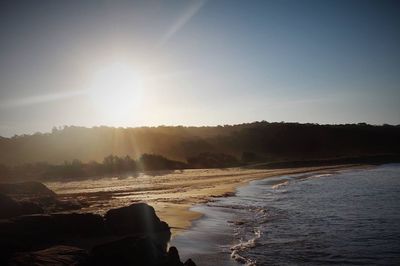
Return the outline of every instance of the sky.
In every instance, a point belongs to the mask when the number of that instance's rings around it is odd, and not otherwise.
[[[53,126],[73,125],[90,127],[101,125],[127,127],[169,125],[222,125],[264,120],[271,121],[326,123],[343,123],[400,124],[400,2],[380,0],[372,1],[285,0],[267,1],[202,0],[198,1],[40,1],[0,1],[0,136],[50,131]]]

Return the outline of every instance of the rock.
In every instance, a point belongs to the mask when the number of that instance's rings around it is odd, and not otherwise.
[[[18,236],[24,236],[34,238],[40,237],[41,238],[58,238],[64,236],[72,237],[79,236],[85,236],[98,235],[105,232],[102,216],[89,213],[82,214],[74,213],[69,214],[56,214],[48,215],[44,214],[34,215],[29,215],[21,216],[10,219],[10,223],[8,227],[8,231],[2,230],[0,223],[0,233]]]
[[[76,210],[81,208],[82,206],[78,201],[74,200],[60,200],[57,195],[43,184],[39,182],[24,182],[22,183],[0,184],[0,193],[5,195],[11,198],[15,201],[20,204],[19,210],[14,216],[20,215],[42,213],[48,213],[64,211]],[[7,218],[12,216],[8,216]]]
[[[51,214],[55,224],[55,233],[60,235],[75,236],[85,237],[96,236],[100,236],[106,233],[102,216],[96,214],[88,213],[70,213],[66,214]]]
[[[171,235],[169,225],[159,219],[156,214],[153,207],[150,206],[145,203],[136,203],[129,206],[110,210],[104,216],[105,220],[105,224],[107,229],[114,234],[121,235],[133,235],[137,234],[158,235],[164,239],[165,241],[169,241]]]
[[[6,247],[6,250],[23,251],[28,251],[38,247],[47,247],[80,237],[101,236],[106,233],[104,227],[103,220],[100,215],[92,214],[74,214],[32,215],[21,216],[6,220],[0,220],[0,247]]]
[[[20,211],[20,207],[18,203],[14,200],[8,196],[4,195],[5,194],[0,194],[0,219],[8,218],[11,217],[19,215]]]
[[[182,265],[187,266],[196,266],[196,264],[190,259],[189,259]]]
[[[35,203],[22,201],[23,202],[19,202],[4,194],[0,194],[0,219],[15,217],[16,216],[28,214],[43,213],[43,209]]]
[[[55,246],[50,248],[38,251],[32,252],[17,253],[10,259],[9,264],[11,266],[35,265],[36,266],[67,266],[72,265],[76,266],[81,265],[85,265],[88,259],[88,253],[84,250],[79,248],[68,246]]]
[[[42,214],[36,214],[32,215],[28,215],[16,217],[8,220],[8,223],[0,224],[0,234],[2,237],[7,236],[11,236],[23,240],[26,238],[38,238],[36,237],[47,238],[51,236],[49,235],[54,233],[54,226],[52,217],[50,215]]]
[[[173,246],[169,248],[168,252],[168,256],[170,260],[180,261],[180,259],[178,251],[176,247]]]
[[[183,266],[176,248],[172,247],[167,251],[167,247],[171,234],[168,224],[160,220],[155,213],[154,208],[144,203],[137,203],[126,207],[109,210],[104,217],[92,213],[44,214],[23,215],[7,219],[0,219],[0,265],[7,265],[10,258],[13,265],[83,265],[87,266],[102,265],[137,265],[160,266]],[[14,207],[19,204],[9,197],[5,196],[1,198],[5,206]],[[68,246],[58,246],[62,245],[81,245],[86,247],[95,245],[88,256],[84,250]],[[106,239],[115,239],[121,235],[125,238],[99,245],[95,244]],[[187,266],[192,266],[195,264],[187,264]],[[39,251],[32,250],[43,249]]]
[[[180,260],[180,257],[178,251],[176,247],[173,246],[169,248],[167,255],[167,261],[166,266],[183,266],[183,264]]]
[[[162,265],[166,260],[166,255],[162,247],[161,247],[149,237],[126,237],[126,238],[96,246],[90,251],[89,265],[105,265],[146,265],[151,266]]]
[[[15,216],[19,213],[18,208],[19,210],[19,204],[14,200],[8,196],[3,194],[0,194],[0,217],[1,219]]]
[[[21,215],[36,214],[42,214],[44,213],[44,209],[36,203],[28,201],[19,201]]]
[[[47,196],[56,197],[56,193],[55,193],[43,184],[39,182],[24,182],[20,183],[0,184],[0,193],[5,194],[11,196],[17,196],[21,198],[42,197]]]

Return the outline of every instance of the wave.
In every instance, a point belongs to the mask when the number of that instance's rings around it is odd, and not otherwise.
[[[327,173],[325,174],[320,174],[312,175],[306,179],[317,178],[332,176],[334,174]]]
[[[294,182],[298,182],[303,180],[307,180],[316,178],[320,178],[327,177],[333,175],[330,173],[323,173],[321,174],[309,174],[297,176],[293,177],[288,180],[286,179],[289,177],[285,177],[285,180],[283,180],[280,182],[276,184],[271,186],[272,189],[280,189],[281,187],[285,187],[289,185]]]
[[[239,243],[235,245],[231,246],[230,250],[232,251],[231,256],[231,258],[235,260],[240,263],[245,264],[245,266],[254,266],[256,265],[256,261],[252,260],[253,259],[246,258],[238,253],[255,247],[258,245],[257,241],[261,236],[261,232],[259,229],[255,229],[254,232],[254,237],[246,241],[242,241]]]
[[[272,189],[277,189],[281,187],[286,186],[289,184],[289,180],[282,182],[272,186]]]

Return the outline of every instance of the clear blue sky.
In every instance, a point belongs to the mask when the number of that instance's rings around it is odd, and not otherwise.
[[[372,1],[303,1],[297,0],[261,1],[51,1],[2,1],[0,7],[0,135],[4,136],[50,130],[54,126],[70,125],[87,126],[105,125],[116,126],[194,125],[232,124],[259,120],[328,123],[345,123],[400,124],[400,2],[380,0]]]

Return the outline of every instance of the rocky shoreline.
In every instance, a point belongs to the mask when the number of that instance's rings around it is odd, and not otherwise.
[[[171,237],[170,228],[167,223],[162,221],[157,217],[154,208],[145,203],[137,203],[124,207],[109,210],[104,216],[91,213],[61,213],[47,212],[49,206],[45,206],[37,200],[43,196],[50,196],[57,202],[56,194],[51,194],[44,185],[22,183],[18,185],[0,185],[0,209],[2,216],[0,220],[0,265],[81,265],[85,266],[98,265],[138,265],[161,266],[192,266],[196,264],[189,258],[185,263],[181,262],[178,251],[175,247],[167,248]],[[27,204],[34,206],[30,208]]]

